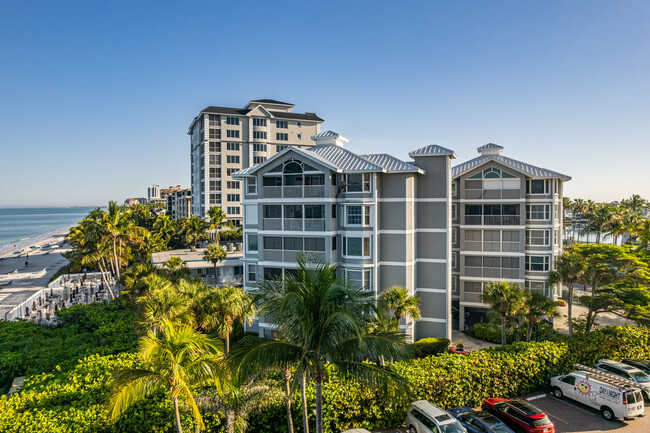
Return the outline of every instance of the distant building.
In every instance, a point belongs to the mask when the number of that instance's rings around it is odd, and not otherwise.
[[[154,185],[152,186],[147,188],[147,198],[149,203],[153,202],[154,199],[161,199],[160,192],[160,186],[158,185]]]
[[[323,120],[313,113],[292,113],[293,104],[267,99],[250,100],[243,108],[237,108],[209,106],[202,110],[192,121],[187,132],[190,136],[191,158],[192,214],[205,218],[210,207],[221,207],[228,216],[228,220],[236,224],[241,224],[241,201],[243,192],[240,181],[232,179],[231,174],[237,171],[260,163],[290,146],[306,148],[315,146],[310,137],[319,133]]]
[[[182,189],[177,186],[176,188],[172,189],[166,197],[167,203],[167,214],[175,221],[184,218],[189,218],[191,215],[191,189]]]
[[[221,286],[227,285],[238,286],[242,285],[243,264],[241,260],[242,256],[241,242],[236,245],[232,244],[225,244],[229,252],[226,258],[216,266],[216,278],[215,275],[215,266],[210,262],[204,260],[203,255],[205,248],[200,248],[193,250],[187,249],[183,249],[154,253],[150,256],[152,265],[159,268],[163,266],[166,261],[173,257],[179,257],[186,265],[190,272],[192,277],[199,277],[209,284]]]
[[[124,202],[124,206],[126,207],[130,207],[139,204],[147,204],[147,199],[143,197],[139,198],[127,198]]]

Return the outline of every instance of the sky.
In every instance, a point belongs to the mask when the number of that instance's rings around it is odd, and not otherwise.
[[[324,119],[323,130],[331,129],[350,139],[347,148],[358,153],[389,153],[408,161],[408,151],[433,143],[455,150],[459,163],[477,156],[476,148],[491,141],[505,147],[504,155],[573,176],[565,186],[565,195],[600,201],[620,200],[635,193],[650,199],[650,1],[595,1],[418,1],[236,2],[208,1],[178,2],[152,1],[0,1],[0,206],[48,206],[103,205],[112,200],[146,196],[146,188],[153,184],[190,186],[189,123],[207,105],[242,107],[251,99],[271,98],[294,103],[296,112],[315,112]]]

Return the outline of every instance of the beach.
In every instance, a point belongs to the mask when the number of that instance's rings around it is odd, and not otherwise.
[[[69,262],[61,254],[68,250],[64,241],[65,236],[69,230],[65,230],[42,239],[34,240],[31,244],[9,250],[0,254],[0,320],[4,319],[6,313],[18,305],[36,291],[46,286],[54,274],[63,266]]]

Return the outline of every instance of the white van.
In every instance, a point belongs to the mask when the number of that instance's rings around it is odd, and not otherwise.
[[[594,369],[583,367],[592,371],[576,371],[560,376],[556,376],[551,379],[551,393],[558,398],[566,397],[601,411],[605,419],[610,420],[617,418],[631,419],[644,416],[644,403],[641,391],[628,381],[614,379],[598,372]]]

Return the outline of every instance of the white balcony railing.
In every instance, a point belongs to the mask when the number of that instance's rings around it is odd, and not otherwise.
[[[313,186],[309,185],[307,186],[264,186],[263,189],[264,198],[317,198],[325,196],[325,185],[319,185]]]

